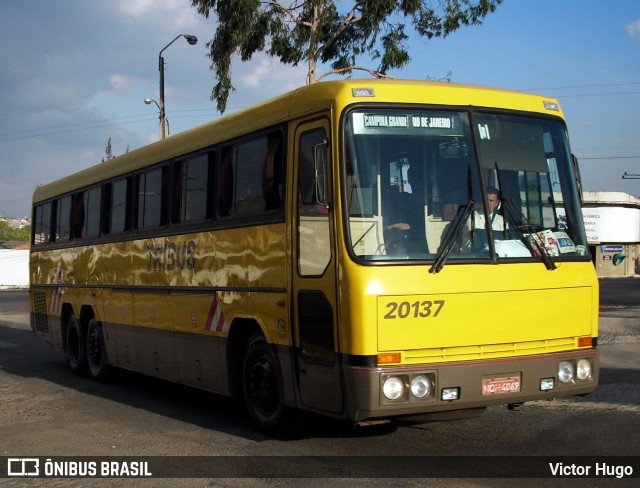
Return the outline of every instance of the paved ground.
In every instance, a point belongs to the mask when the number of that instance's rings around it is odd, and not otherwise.
[[[68,370],[63,356],[31,334],[28,323],[28,299],[25,291],[0,291],[0,456],[55,456],[60,455],[131,456],[217,456],[234,455],[249,459],[266,455],[311,456],[371,454],[384,458],[388,456],[563,456],[568,455],[597,456],[640,455],[640,279],[634,280],[604,280],[602,284],[600,343],[602,364],[600,385],[595,393],[583,398],[527,403],[521,412],[510,412],[501,407],[494,407],[477,419],[397,429],[384,428],[355,431],[320,419],[304,438],[286,442],[267,438],[256,433],[233,403],[210,394],[125,372],[110,385],[99,385],[87,379],[76,378]],[[391,484],[408,487],[429,486],[504,487],[512,485],[513,480],[399,480],[310,480],[306,479],[305,486],[383,487]],[[154,480],[146,485],[141,479],[130,486],[299,486],[297,479],[239,479]],[[613,486],[633,486],[632,480],[572,480],[545,480],[546,487],[602,486],[602,481]],[[31,486],[87,486],[87,480],[41,479],[31,481]],[[92,480],[91,486],[120,487],[124,480]],[[522,488],[541,485],[534,480],[520,479],[517,484]],[[26,486],[21,480],[12,479],[7,486]]]

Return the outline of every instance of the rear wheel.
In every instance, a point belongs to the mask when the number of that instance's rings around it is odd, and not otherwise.
[[[100,383],[108,380],[109,370],[101,322],[100,324],[95,318],[91,318],[87,327],[86,344],[88,368],[92,378]]]
[[[74,374],[81,376],[86,375],[88,369],[85,333],[80,323],[73,313],[71,314],[67,322],[66,343],[67,341],[67,360],[70,367]]]
[[[244,358],[242,373],[242,383],[245,407],[249,415],[260,430],[272,433],[279,432],[284,423],[287,409],[284,404],[282,382],[276,357],[263,335],[256,335],[249,341]]]

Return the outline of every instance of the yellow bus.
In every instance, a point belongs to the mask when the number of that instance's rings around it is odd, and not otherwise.
[[[242,399],[252,420],[264,431],[285,426],[291,409],[300,409],[354,422],[395,418],[410,421],[477,413],[489,406],[591,393],[598,383],[598,286],[583,227],[577,162],[572,156],[559,102],[543,96],[451,83],[390,80],[349,80],[314,84],[150,145],[38,188],[33,197],[33,237],[29,271],[32,331],[64,353],[73,372],[103,381],[112,367],[128,369]]]

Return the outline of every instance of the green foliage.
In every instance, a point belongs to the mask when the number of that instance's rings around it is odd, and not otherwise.
[[[105,152],[106,158],[102,158],[102,162],[108,161],[116,157],[113,155],[112,150],[112,146],[111,139],[109,136],[107,143],[107,147],[106,145]]]
[[[21,229],[13,228],[9,226],[8,222],[4,221],[0,221],[0,241],[23,241],[28,242],[30,239],[31,227],[29,226],[24,227]]]
[[[385,77],[388,70],[401,68],[409,62],[407,24],[418,34],[426,38],[445,37],[461,27],[479,25],[487,14],[494,12],[502,0],[358,0],[347,1],[325,0],[197,0],[192,0],[192,6],[205,17],[215,14],[219,23],[213,38],[207,45],[216,82],[210,98],[216,101],[218,110],[224,112],[229,94],[233,91],[230,68],[232,57],[238,55],[242,61],[247,61],[257,52],[264,52],[279,59],[283,63],[295,66],[304,61],[308,64],[308,82],[312,83],[332,74],[349,74],[354,70],[364,70],[375,76]],[[377,69],[358,66],[357,60],[367,54],[379,63]],[[315,71],[319,62],[330,64],[332,70],[318,77]]]

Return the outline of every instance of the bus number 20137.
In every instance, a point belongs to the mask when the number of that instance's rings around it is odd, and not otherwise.
[[[411,302],[406,301],[400,302],[390,302],[386,304],[387,312],[384,316],[384,319],[396,319],[437,317],[444,306],[445,302],[444,300],[438,300],[432,301],[426,300]]]

